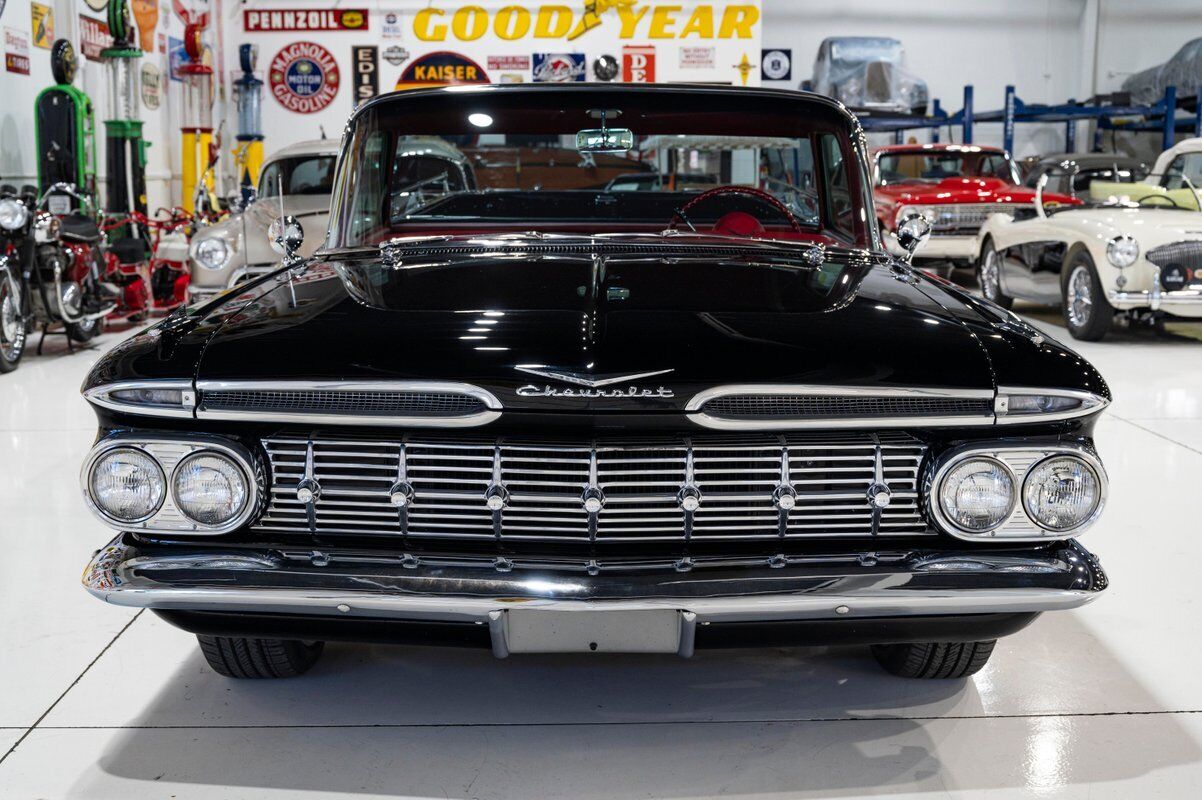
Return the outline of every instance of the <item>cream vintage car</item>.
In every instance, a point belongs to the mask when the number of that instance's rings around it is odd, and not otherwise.
[[[307,256],[317,248],[327,225],[333,177],[339,146],[339,141],[324,139],[291,145],[273,154],[265,163],[261,171],[255,200],[241,214],[235,214],[216,224],[202,228],[193,236],[189,249],[188,265],[190,272],[189,294],[192,301],[203,301],[250,278],[266,273],[278,265],[280,258],[271,248],[266,232],[281,211],[280,190],[282,185],[284,213],[298,218],[306,231]]]
[[[1042,190],[1049,177],[1042,178],[1034,207],[1014,215],[991,214],[978,233],[977,275],[983,296],[1008,309],[1015,299],[1062,307],[1068,332],[1076,339],[1100,340],[1108,333],[1117,312],[1158,327],[1169,317],[1202,318],[1202,207],[1193,177],[1202,169],[1202,139],[1192,139],[1161,155],[1151,175],[1142,183],[1092,182],[1081,206],[1055,205],[1043,202]]]

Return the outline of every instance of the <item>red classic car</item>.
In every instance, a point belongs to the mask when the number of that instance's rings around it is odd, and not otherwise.
[[[946,269],[969,266],[976,257],[976,233],[990,214],[1010,213],[1033,204],[1036,191],[1022,186],[1019,171],[1009,154],[1000,148],[950,144],[904,144],[878,148],[873,154],[875,209],[890,250],[897,255],[904,254],[894,236],[899,223],[914,215],[924,215],[932,225],[932,237],[918,252],[914,262],[926,268],[941,265]],[[1076,204],[1076,200],[1068,196],[1044,193],[1045,203]]]

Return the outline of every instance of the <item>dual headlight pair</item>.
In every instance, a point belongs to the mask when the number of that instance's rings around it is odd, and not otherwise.
[[[967,450],[946,459],[935,471],[930,487],[929,503],[935,519],[952,534],[962,538],[994,537],[1026,539],[1077,535],[1097,518],[1105,501],[1106,479],[1099,460],[1084,449],[1058,452],[1017,447],[988,452]],[[1015,513],[1021,503],[1022,513]]]
[[[216,442],[198,441],[194,443],[162,440],[129,441],[115,440],[99,444],[86,461],[81,478],[85,495],[94,511],[109,524],[198,533],[223,533],[242,525],[252,512],[258,491],[248,457],[236,449]]]

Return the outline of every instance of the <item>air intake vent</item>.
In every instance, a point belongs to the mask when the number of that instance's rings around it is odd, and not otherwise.
[[[737,420],[778,420],[799,419],[908,417],[979,416],[992,414],[992,401],[986,398],[896,397],[797,395],[728,395],[708,401],[701,406],[701,412],[715,418]]]
[[[199,391],[198,418],[292,421],[328,421],[356,425],[406,424],[434,426],[480,425],[498,416],[500,404],[489,392],[465,384],[430,382],[401,383],[305,384],[266,384],[258,382],[202,382],[198,383]]]

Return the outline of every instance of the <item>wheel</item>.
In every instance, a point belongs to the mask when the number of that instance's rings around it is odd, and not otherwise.
[[[22,315],[20,294],[14,293],[11,283],[6,279],[0,278],[0,373],[10,372],[16,369],[23,354],[27,338],[27,321]]]
[[[86,343],[97,336],[102,331],[102,320],[97,319],[73,323],[69,323],[65,324],[65,330],[67,335],[73,342],[80,343]]]
[[[1091,258],[1087,252],[1079,251],[1071,260],[1062,280],[1063,313],[1066,326],[1074,338],[1086,341],[1100,341],[1111,329],[1115,312],[1106,299]]]
[[[299,676],[310,669],[320,656],[324,648],[324,642],[304,642],[291,640],[220,637],[197,635],[199,647],[210,667],[223,676],[237,678],[282,678]]]
[[[977,278],[981,293],[987,299],[1005,309],[1010,309],[1013,304],[1013,298],[1006,296],[1001,289],[1000,280],[1001,259],[994,247],[991,240],[987,240],[984,245],[979,259],[977,263]]]
[[[934,642],[880,645],[873,645],[871,649],[875,659],[887,672],[901,677],[927,679],[963,678],[974,674],[985,666],[996,644],[996,640],[962,643],[944,643]]]

